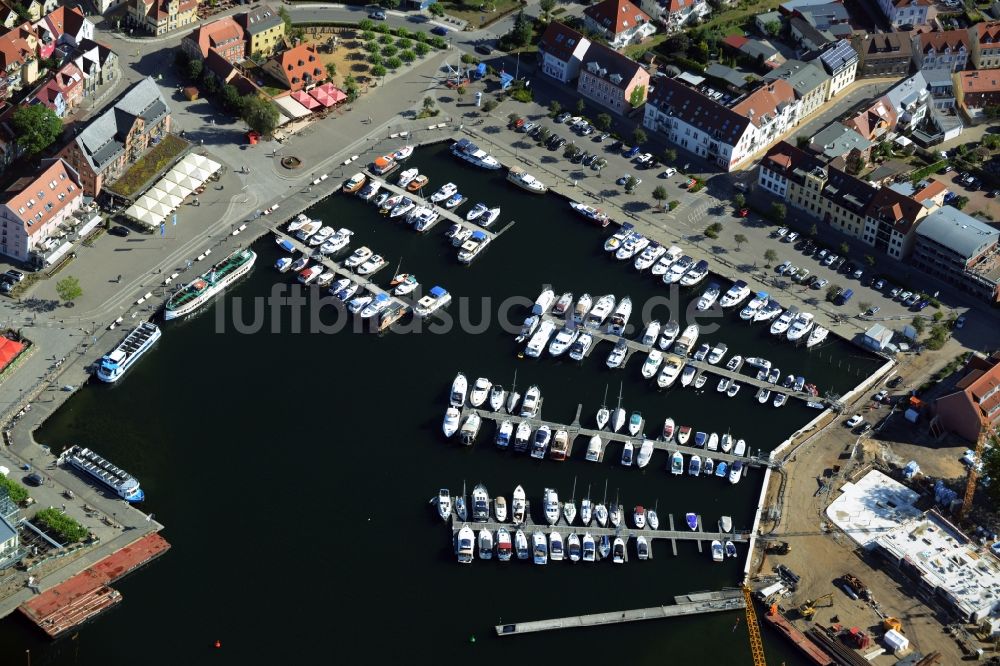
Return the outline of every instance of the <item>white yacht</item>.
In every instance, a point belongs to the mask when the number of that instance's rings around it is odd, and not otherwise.
[[[525,492],[522,486],[518,485],[514,490],[512,500],[512,519],[515,524],[522,524],[525,522],[527,506]]]
[[[386,265],[387,265],[387,261],[382,255],[374,254],[370,257],[357,268],[357,273],[360,275],[369,275],[375,273]]]
[[[428,231],[440,220],[440,212],[429,207],[421,206],[412,210],[406,218],[413,224],[415,231],[423,233]]]
[[[615,369],[621,367],[628,350],[627,342],[624,338],[620,338],[613,348],[608,357],[606,363],[608,368]]]
[[[488,210],[478,219],[478,223],[484,228],[489,228],[498,218],[501,212],[501,207],[495,207]]]
[[[518,529],[515,531],[514,542],[514,546],[518,559],[525,560],[529,558],[529,547],[527,537],[522,529]]]
[[[552,309],[552,314],[556,316],[563,317],[568,310],[573,301],[573,292],[565,292],[558,299]]]
[[[599,462],[602,448],[602,438],[598,435],[593,435],[588,442],[588,447],[585,455],[585,459],[590,462]]]
[[[460,436],[464,445],[471,446],[474,442],[478,434],[481,424],[481,417],[476,413],[471,413],[462,425],[460,429]]]
[[[545,348],[556,329],[556,324],[549,320],[544,320],[532,336],[525,349],[525,354],[530,357],[538,358]]]
[[[650,244],[650,240],[643,235],[638,233],[634,233],[624,240],[621,245],[615,253],[616,260],[629,260],[642,251]]]
[[[570,358],[576,361],[582,361],[586,356],[593,343],[593,336],[589,333],[582,333],[571,346],[569,352]]]
[[[643,468],[647,466],[650,460],[654,450],[654,443],[650,440],[644,439],[637,454],[636,463],[639,468]]]
[[[700,328],[697,324],[692,324],[685,329],[674,345],[674,353],[687,355],[692,350],[697,342],[700,332]]]
[[[616,301],[615,296],[610,294],[599,297],[589,312],[586,319],[586,325],[592,328],[600,328],[614,309]]]
[[[554,525],[558,522],[560,515],[560,511],[558,495],[557,491],[547,487],[544,492],[544,508],[546,520],[550,525]]]
[[[547,564],[548,558],[548,544],[545,535],[540,532],[534,532],[532,536],[532,551],[534,564],[539,565],[543,565]]]
[[[550,355],[557,357],[563,354],[577,339],[580,333],[579,329],[564,327],[556,335],[552,340],[548,348]]]
[[[752,321],[761,309],[767,306],[770,299],[768,293],[761,291],[756,293],[752,299],[744,306],[740,313],[740,317],[745,321]]]
[[[683,368],[681,376],[681,383],[682,387],[686,387],[692,384],[697,373],[697,368],[693,365],[689,363]]]
[[[418,169],[412,168],[404,171],[400,174],[397,183],[400,187],[404,188],[416,179],[419,174]]]
[[[354,251],[344,262],[344,266],[348,268],[353,269],[361,265],[374,255],[374,252],[366,246],[362,246]]]
[[[532,308],[532,315],[541,315],[548,311],[554,304],[556,299],[554,291],[549,288],[545,288],[536,299]]]
[[[709,269],[709,263],[705,260],[700,260],[681,276],[679,282],[681,286],[692,286],[696,285],[704,279],[708,275]]]
[[[587,562],[596,562],[596,543],[592,535],[589,532],[584,534],[582,541],[582,561]]]
[[[695,263],[694,259],[688,255],[684,255],[673,263],[668,271],[664,273],[662,280],[664,284],[673,284],[679,282],[682,277]]]
[[[775,335],[782,335],[786,333],[790,326],[793,320],[797,317],[799,312],[797,307],[792,306],[778,317],[772,324],[770,328],[770,332]]]
[[[746,282],[742,280],[737,280],[720,300],[721,307],[726,308],[734,307],[750,295],[750,289]]]
[[[494,412],[501,412],[505,402],[506,392],[500,384],[494,384],[491,389],[489,397],[489,405]]]
[[[487,490],[484,484],[480,483],[474,487],[472,495],[472,519],[476,522],[487,522],[489,519],[489,510],[490,498]]]
[[[513,424],[509,419],[505,419],[499,425],[496,437],[496,446],[501,449],[506,449],[509,447],[513,434]]]
[[[697,302],[696,306],[698,310],[703,311],[710,309],[717,301],[721,292],[721,288],[719,284],[713,281],[706,288]]]
[[[798,315],[789,328],[787,334],[787,339],[792,342],[798,341],[804,338],[814,326],[814,316],[812,313],[804,312]]]
[[[753,317],[753,322],[770,321],[776,318],[783,312],[783,308],[779,302],[771,298],[766,305],[759,310]]]
[[[359,312],[359,316],[363,319],[369,319],[379,314],[391,305],[391,299],[388,294],[380,293],[373,298],[371,302],[367,305]]]
[[[635,269],[639,271],[643,271],[649,268],[665,254],[667,250],[660,243],[653,242],[648,246],[635,258],[634,265]]]
[[[549,556],[552,561],[562,561],[564,558],[564,546],[561,534],[555,531],[549,532]]]
[[[468,139],[463,138],[455,142],[451,147],[451,153],[458,158],[481,168],[492,170],[501,169],[501,164],[497,159],[477,146]]]
[[[489,392],[492,386],[492,382],[488,378],[480,377],[475,382],[469,397],[470,403],[475,407],[480,407],[485,403],[488,398]]]
[[[615,252],[621,246],[622,242],[632,234],[634,230],[634,225],[630,223],[624,223],[617,232],[607,239],[604,244],[604,250],[608,252]]]
[[[335,232],[334,228],[329,226],[323,226],[320,230],[311,236],[308,240],[308,245],[315,247],[321,245],[329,239]]]
[[[673,264],[682,256],[683,252],[678,246],[671,246],[650,269],[652,274],[656,276],[662,276],[668,272]]]
[[[450,438],[457,432],[460,422],[460,414],[459,410],[452,406],[447,409],[445,415],[442,428],[445,436]]]
[[[414,315],[419,318],[424,318],[429,316],[446,305],[451,301],[451,294],[439,286],[435,286],[430,289],[428,294],[419,299],[414,308]]]
[[[653,378],[655,376],[661,365],[663,360],[663,352],[657,349],[652,349],[649,353],[642,367],[641,373],[644,378],[649,379]]]
[[[466,378],[463,373],[459,372],[454,379],[450,395],[450,405],[454,407],[461,408],[465,405],[467,390],[468,387]]]
[[[811,348],[812,347],[823,342],[827,337],[829,333],[828,329],[821,326],[815,326],[809,335],[806,346]]]
[[[593,299],[588,293],[584,293],[577,301],[572,317],[573,322],[578,325],[583,324],[593,304]]]
[[[609,329],[609,333],[613,335],[622,335],[625,331],[626,326],[632,312],[632,300],[627,296],[622,298],[610,319]]]
[[[728,350],[726,343],[717,343],[708,355],[706,359],[708,363],[714,365],[719,363],[724,357]]]
[[[440,518],[446,521],[450,518],[452,511],[452,501],[450,495],[450,491],[446,488],[439,489],[439,494],[437,500],[437,507]]]
[[[346,228],[341,228],[334,233],[329,239],[320,246],[320,252],[323,254],[334,254],[347,247],[354,232]]]
[[[503,496],[497,496],[494,500],[494,515],[498,523],[506,522],[508,513],[506,501]]]
[[[394,207],[389,210],[389,218],[398,218],[407,215],[416,208],[417,204],[414,200],[408,197],[402,197]]]
[[[520,416],[524,418],[536,418],[541,399],[540,390],[536,385],[532,385],[528,390],[524,396],[521,407]]]
[[[546,425],[542,425],[536,430],[531,447],[530,456],[535,459],[543,459],[548,450],[551,439],[551,429]]]
[[[475,535],[474,531],[467,525],[463,525],[456,538],[456,542],[455,546],[457,559],[459,563],[468,564],[472,562],[474,549]]]
[[[657,320],[653,320],[648,325],[640,341],[644,345],[652,347],[656,342],[659,336],[661,329],[661,323]]]
[[[508,172],[507,180],[513,184],[531,193],[544,194],[548,189],[547,185],[536,179],[533,175],[529,174],[519,167],[511,167]]]
[[[493,555],[493,535],[490,529],[481,529],[479,532],[478,541],[479,555],[480,559],[487,560],[492,559]]]
[[[662,329],[660,338],[658,342],[658,347],[662,350],[667,350],[673,343],[679,334],[680,330],[679,323],[675,320],[671,319]]]
[[[512,542],[509,530],[505,527],[500,527],[497,532],[497,539],[496,548],[498,561],[509,561],[513,554]]]
[[[468,212],[465,217],[466,221],[474,221],[487,211],[488,207],[485,203],[479,202],[474,205]]]
[[[436,203],[444,201],[448,199],[458,191],[457,185],[451,182],[448,182],[440,187],[437,191],[432,194],[429,199],[432,203]]]
[[[657,379],[657,385],[661,388],[667,388],[673,385],[682,370],[684,363],[682,358],[674,354],[669,354],[665,356],[663,366]]]

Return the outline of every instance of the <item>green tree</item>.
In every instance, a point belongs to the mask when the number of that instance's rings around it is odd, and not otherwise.
[[[414,36],[404,27],[400,27],[395,30],[396,36],[402,39],[412,38],[410,37]],[[400,48],[404,48],[401,45]]]
[[[336,75],[337,71],[335,62],[328,62],[324,65],[328,78],[332,81]]]
[[[53,110],[41,104],[19,105],[12,115],[12,121],[17,137],[17,146],[30,155],[37,155],[47,148],[57,140],[62,131],[62,122]]]
[[[969,198],[963,195],[955,198],[952,203],[952,206],[959,210],[964,209],[969,202]]]
[[[526,46],[530,41],[532,37],[533,31],[532,25],[525,15],[523,9],[518,14],[513,27],[509,35],[509,39],[517,46]]]
[[[73,276],[68,276],[56,283],[56,291],[62,301],[69,304],[81,296],[83,292],[78,279]]]
[[[1000,484],[995,481],[1000,478],[1000,444],[994,440],[992,447],[984,448],[982,455],[982,475],[988,476],[993,482],[984,488],[995,506],[1000,502]]]
[[[488,113],[495,109],[499,104],[494,100],[490,99],[482,103],[482,108],[485,113]]]
[[[770,216],[775,222],[780,224],[784,222],[787,214],[787,209],[784,203],[776,202],[772,202],[770,209]]]
[[[402,51],[399,56],[404,62],[408,63],[413,62],[416,58],[415,53],[411,50],[407,49]]]
[[[764,25],[765,30],[770,37],[777,37],[781,30],[781,23],[778,21],[770,21]]]
[[[811,237],[815,238],[818,234],[818,229],[817,224],[813,223],[810,228],[809,233],[810,237]]]
[[[539,144],[545,143],[549,139],[551,135],[551,131],[546,127],[542,127],[539,131],[537,138]]]
[[[250,129],[254,130],[266,137],[270,136],[277,127],[279,118],[279,112],[273,104],[255,95],[244,95],[241,107],[241,116]]]
[[[362,31],[371,31],[374,27],[375,23],[371,20],[366,18],[359,21],[358,25],[358,29]],[[281,13],[279,10],[279,16]],[[284,13],[287,14],[287,11]]]
[[[796,143],[797,147],[804,150],[807,149],[811,142],[811,137],[803,135],[796,136]]]
[[[919,335],[923,333],[926,328],[926,320],[921,316],[915,316],[911,322],[911,325],[917,333]]]
[[[400,5],[400,0],[379,0],[379,6],[388,9],[393,10],[397,9]]]
[[[770,267],[773,263],[777,261],[778,255],[776,251],[772,249],[767,249],[764,254],[764,258],[766,263],[766,267]]]
[[[840,254],[843,256],[847,256],[850,251],[850,245],[846,242],[842,242],[839,247]]]
[[[677,158],[677,152],[674,148],[665,149],[663,155],[664,161],[669,163],[676,162]]]
[[[629,102],[633,108],[637,108],[645,102],[646,94],[646,87],[642,85],[639,85],[634,88],[630,94]]]
[[[278,13],[285,26],[285,30],[288,31],[292,30],[293,24],[291,18],[286,8],[282,6],[279,9]],[[373,22],[368,21],[369,27]]]
[[[29,495],[27,489],[17,482],[7,477],[0,476],[0,487],[5,488],[9,497],[14,503],[19,505],[26,501]]]
[[[415,50],[416,54],[422,57],[429,53],[430,48],[425,42],[420,42],[415,45]]]
[[[842,288],[838,285],[832,283],[828,288],[826,292],[826,300],[831,302],[835,299],[838,294],[842,292]]]
[[[225,84],[220,91],[220,96],[223,106],[229,111],[238,113],[240,109],[240,105],[242,100],[236,88],[229,84]]]
[[[209,70],[204,70],[202,77],[202,87],[205,92],[210,95],[218,92],[218,83],[214,74]]]
[[[561,104],[557,100],[552,100],[549,105],[549,116],[552,117],[559,115],[562,110]]]
[[[860,312],[865,314],[873,305],[869,302],[862,301],[857,304]]]
[[[392,70],[395,70],[402,66],[402,60],[398,56],[394,56],[387,59],[385,63],[386,67]]]
[[[540,0],[539,6],[543,13],[543,14],[547,20],[551,12],[555,7],[556,3],[555,0]]]
[[[874,267],[876,264],[876,258],[872,255],[868,254],[866,255],[865,255],[864,259],[866,263],[869,267]]]
[[[391,58],[397,55],[398,51],[397,47],[390,44],[383,47],[381,52],[383,56],[387,58]]]
[[[583,115],[586,109],[586,104],[582,98],[577,100],[575,107],[577,114]]]
[[[659,185],[653,189],[652,195],[653,199],[657,201],[662,209],[663,203],[668,197],[667,189],[661,185]]]
[[[624,185],[625,191],[629,193],[633,192],[638,185],[638,182],[636,178],[630,175],[626,180]]]
[[[376,64],[371,67],[371,72],[372,76],[377,77],[381,77],[386,75],[387,71],[385,66],[381,64]]]
[[[64,543],[74,543],[79,542],[86,538],[90,532],[74,519],[58,510],[52,507],[38,511],[35,515],[34,522],[41,525],[47,531],[51,533]]]
[[[733,200],[734,206],[738,209],[744,208],[746,202],[745,197],[741,192],[738,192],[734,195]]]
[[[636,128],[633,133],[633,140],[636,145],[641,145],[645,143],[648,139],[646,132],[640,128]]]
[[[749,241],[746,236],[742,234],[737,234],[733,237],[737,245],[737,251],[741,250],[741,245]]]
[[[705,235],[709,238],[713,239],[717,239],[722,229],[722,225],[716,222],[708,226],[705,231]]]
[[[187,74],[189,79],[193,81],[198,81],[202,74],[203,70],[203,61],[198,58],[192,58],[188,60],[187,69]]]
[[[598,128],[603,131],[607,131],[611,129],[613,121],[612,117],[607,113],[602,113],[597,116],[595,120],[595,124]]]
[[[379,42],[384,45],[390,45],[393,41],[393,37],[388,34],[381,34],[378,39]]]
[[[435,100],[431,96],[427,96],[422,100],[422,105],[425,110],[429,110],[433,108],[435,104]]]
[[[512,112],[507,115],[508,123],[510,126],[514,126],[517,121],[521,119],[520,115],[516,113]]]

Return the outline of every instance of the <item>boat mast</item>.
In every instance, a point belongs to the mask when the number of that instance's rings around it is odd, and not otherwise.
[[[588,484],[588,489],[586,497],[586,498],[589,502],[590,496],[591,485],[589,484]]]
[[[617,409],[619,410],[621,409],[622,393],[623,384],[621,382],[620,384],[620,390]]]
[[[577,482],[577,478],[575,475],[574,480],[573,488],[571,496],[571,502],[575,502],[575,491]]]
[[[516,385],[517,371],[515,368],[515,372],[511,390],[510,395],[514,394],[516,391]]]
[[[602,409],[607,409],[606,404],[606,400],[608,389],[608,385],[606,384],[605,392],[603,401],[602,402]]]
[[[608,481],[606,478],[605,485],[604,494],[602,502],[602,505],[606,506],[607,504],[607,497]]]

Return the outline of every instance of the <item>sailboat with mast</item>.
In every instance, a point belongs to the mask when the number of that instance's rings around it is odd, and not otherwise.
[[[621,406],[623,385],[620,383],[620,390],[617,407],[612,417],[611,423],[612,431],[617,432],[625,425],[626,415],[625,411]]]
[[[590,499],[590,491],[591,487],[588,483],[588,488],[586,497],[581,502],[580,513],[581,523],[585,526],[589,526],[591,522],[593,514],[593,506]]]
[[[513,414],[515,413],[515,409],[521,396],[516,390],[516,385],[517,371],[515,370],[514,380],[510,391],[507,398],[506,406],[508,413]]]
[[[594,517],[600,527],[602,528],[606,527],[608,519],[607,499],[608,482],[606,478],[605,484],[604,495],[601,503],[594,506]]]
[[[563,504],[563,515],[568,525],[572,525],[577,515],[577,509],[575,501],[575,493],[577,478],[574,476],[574,481],[571,499]]]
[[[607,384],[606,386],[604,397],[601,408],[597,411],[596,419],[597,425],[599,430],[603,430],[607,425],[610,419],[611,414],[606,404],[607,400],[606,400],[608,388]]]
[[[463,487],[461,495],[455,499],[454,505],[456,514],[461,522],[466,522],[468,518],[468,514],[466,502],[466,485],[463,479]]]

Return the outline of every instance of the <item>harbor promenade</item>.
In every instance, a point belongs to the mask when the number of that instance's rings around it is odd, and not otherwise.
[[[596,435],[601,438],[601,455],[599,460],[603,461],[607,446],[611,442],[622,443],[631,442],[637,451],[646,438],[641,435],[634,437],[628,434],[582,427],[580,420],[583,406],[579,404],[573,423],[565,424],[544,420],[539,417],[529,418],[467,406],[460,411],[462,423],[469,414],[476,413],[483,419],[492,421],[498,424],[505,420],[510,420],[515,424],[526,420],[534,429],[546,425],[553,431],[564,430],[569,434],[569,447],[567,451],[567,458],[571,457],[575,441],[579,437],[591,438]],[[717,462],[724,461],[728,464],[739,461],[746,467],[780,467],[780,462],[771,460],[769,456],[759,451],[755,454],[738,456],[721,450],[711,451],[701,448],[653,439],[654,450],[665,452],[671,456],[675,451],[688,455],[708,456]]]
[[[740,590],[723,590],[712,592],[706,592],[677,596],[674,604],[622,611],[615,611],[533,621],[502,624],[496,625],[495,629],[498,636],[507,636],[563,629],[580,628],[683,616],[743,609],[745,602]]]

